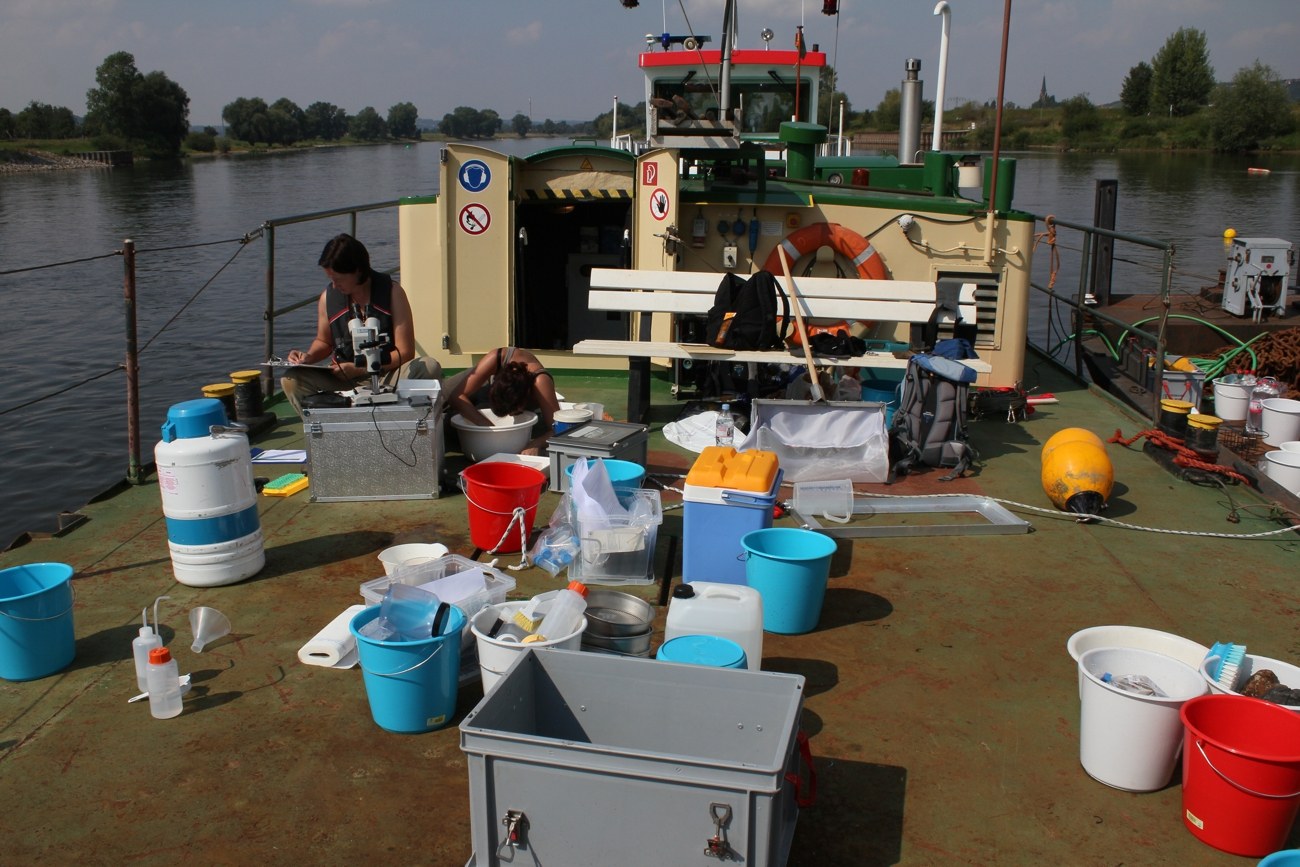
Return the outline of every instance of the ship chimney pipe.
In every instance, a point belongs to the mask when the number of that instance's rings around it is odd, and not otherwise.
[[[942,15],[942,27],[935,114],[932,141],[932,150],[937,151],[941,150],[941,138],[947,71],[947,65],[949,45],[951,11],[947,0],[940,0],[934,10],[934,15]]]
[[[922,83],[918,76],[922,61],[916,58],[910,58],[905,61],[905,79],[901,82],[900,95],[900,124],[898,154],[897,158],[900,164],[915,164],[919,163],[920,145],[920,125],[922,102]]]

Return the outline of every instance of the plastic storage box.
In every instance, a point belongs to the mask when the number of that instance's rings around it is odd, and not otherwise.
[[[683,549],[682,579],[687,582],[698,581],[738,584],[747,584],[741,539],[747,532],[772,527],[773,509],[783,474],[773,453],[760,451],[741,452],[725,447],[708,447],[701,454],[688,474],[684,488]]]
[[[656,490],[637,489],[620,497],[620,502],[632,512],[628,516],[611,518],[608,526],[585,523],[573,516],[580,547],[579,556],[569,565],[569,577],[587,584],[616,585],[641,585],[654,583],[653,563],[658,531],[663,519],[660,492]]]
[[[468,625],[474,614],[487,605],[504,602],[517,583],[514,579],[495,569],[455,554],[447,554],[436,560],[400,567],[392,574],[364,582],[360,587],[360,592],[366,605],[380,605],[389,585],[396,582],[417,586],[477,568],[485,574],[486,590],[454,603],[466,614],[466,626],[462,629],[460,685],[477,680],[480,675],[476,641]]]
[[[552,491],[563,492],[568,491],[569,479],[565,469],[580,457],[617,459],[631,461],[643,466],[647,463],[648,427],[640,424],[603,421],[592,421],[577,426],[549,439],[547,449],[550,459],[550,486]]]
[[[797,788],[799,752],[796,747],[804,680],[801,676],[678,664],[631,657],[557,650],[531,650],[521,655],[460,725],[461,747],[467,757],[470,784],[471,830],[475,865],[532,864],[716,867],[721,864],[773,867],[786,864],[798,815]],[[729,815],[722,827],[729,853],[723,858],[704,853],[719,830],[716,819]],[[520,840],[512,847],[503,822],[520,813]]]
[[[303,408],[303,418],[309,468],[311,501],[316,502],[337,501],[408,499],[430,499],[439,497],[442,429],[441,411],[426,396],[415,396],[408,401],[372,406],[336,408]]]

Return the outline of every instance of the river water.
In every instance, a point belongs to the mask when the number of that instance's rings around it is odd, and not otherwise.
[[[266,245],[261,239],[238,243],[267,220],[436,192],[440,145],[427,143],[204,159],[177,164],[0,175],[0,273],[85,259],[91,261],[0,275],[0,298],[9,312],[10,384],[0,396],[0,487],[0,546],[25,530],[50,531],[60,510],[74,510],[125,476],[127,465],[124,353],[123,262],[115,253],[127,237],[136,242],[143,458],[147,460],[170,405],[199,396],[202,384],[229,381],[229,372],[256,367],[262,359]],[[1082,223],[1091,222],[1096,179],[1119,180],[1118,230],[1177,244],[1178,285],[1191,291],[1213,282],[1223,263],[1222,232],[1230,226],[1243,236],[1279,237],[1300,243],[1300,155],[1242,158],[1207,155],[1126,154],[1109,156],[1018,154],[1015,203],[1019,209]],[[281,228],[276,233],[277,307],[314,297],[323,286],[315,261],[327,237],[350,228],[347,216]],[[379,269],[396,268],[398,259],[396,210],[359,214],[357,228]],[[312,307],[277,320],[277,351],[306,344],[315,328]],[[504,140],[493,147],[510,154],[536,150],[538,141]],[[1064,254],[1057,288],[1076,280],[1068,248]],[[1038,252],[1035,263],[1036,282],[1048,282],[1050,257]],[[1247,165],[1271,168],[1269,176],[1247,175]]]

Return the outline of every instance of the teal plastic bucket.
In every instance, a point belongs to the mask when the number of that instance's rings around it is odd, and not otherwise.
[[[1300,849],[1289,849],[1275,852],[1267,856],[1259,862],[1258,867],[1300,867]]]
[[[895,380],[876,378],[868,378],[862,380],[862,401],[884,403],[886,407],[885,423],[887,427],[892,423],[892,419],[900,402],[900,392],[901,380]]]
[[[724,637],[701,634],[694,634],[675,637],[663,643],[656,653],[656,659],[671,662],[725,668],[742,669],[747,668],[747,658],[744,650],[737,642]]]
[[[73,620],[73,593],[70,581],[75,569],[63,563],[35,563],[0,569],[0,678],[12,681],[23,681],[41,678],[69,666],[75,655],[75,638]]]
[[[357,613],[350,622],[350,631],[356,639],[366,692],[374,722],[385,730],[397,733],[421,733],[444,727],[453,719],[456,703],[460,665],[461,634],[467,620],[459,608],[452,606],[442,633],[438,636],[414,641],[378,641],[360,634],[359,630],[380,615],[381,609],[377,604]]]
[[[640,488],[646,473],[645,468],[635,462],[613,459],[599,459],[604,461],[606,470],[616,493],[629,493]],[[576,461],[565,468],[567,478],[565,490],[570,490],[572,486],[573,469],[577,462]],[[588,470],[595,459],[589,458],[578,459],[588,460]]]
[[[809,530],[793,528],[768,528],[750,532],[742,537],[741,543],[746,553],[746,583],[758,590],[762,598],[764,631],[783,634],[800,634],[813,631],[819,619],[829,575],[830,560],[836,549],[836,541],[825,535]]]

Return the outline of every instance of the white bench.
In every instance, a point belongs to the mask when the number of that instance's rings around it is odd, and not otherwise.
[[[703,315],[710,309],[723,274],[711,272],[629,270],[597,268],[590,273],[589,309],[641,313],[638,339],[622,340],[593,339],[580,341],[572,349],[577,354],[626,357],[630,358],[629,419],[643,419],[649,397],[649,358],[693,359],[699,361],[803,363],[803,353],[792,354],[789,350],[729,350],[702,344],[650,340],[653,314]],[[784,276],[776,276],[793,305],[799,303],[805,319],[878,321],[919,324],[929,323],[938,303],[948,310],[957,309],[965,323],[976,323],[975,285],[967,283],[941,299],[938,283],[912,281],[794,277],[797,294],[791,293]],[[864,355],[845,358],[813,356],[814,364],[874,368],[905,368],[909,352],[869,351]],[[988,362],[970,360],[963,362],[978,372],[989,372]]]

